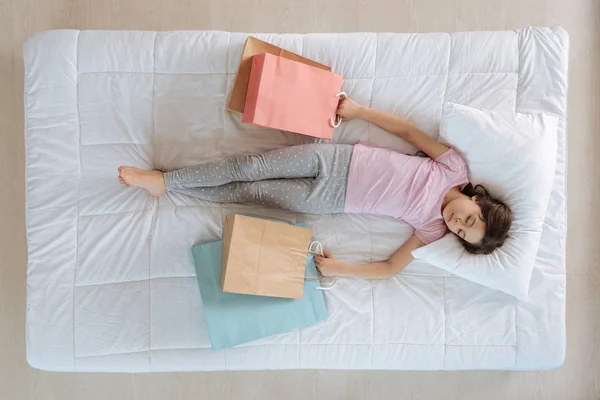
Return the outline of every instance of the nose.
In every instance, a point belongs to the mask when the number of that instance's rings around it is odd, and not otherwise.
[[[457,216],[454,220],[454,225],[461,225],[461,219],[458,217]]]

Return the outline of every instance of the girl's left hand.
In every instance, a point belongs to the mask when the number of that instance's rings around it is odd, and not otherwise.
[[[363,107],[350,98],[347,97],[340,100],[338,106],[336,113],[341,116],[342,116],[345,121],[348,121],[359,117]]]
[[[343,265],[329,252],[325,251],[323,256],[315,256],[314,259],[316,266],[322,275],[326,277],[335,276],[340,276],[343,269]]]

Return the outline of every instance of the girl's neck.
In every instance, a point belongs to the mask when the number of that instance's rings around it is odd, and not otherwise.
[[[464,196],[464,194],[460,191],[459,186],[454,186],[456,187],[453,187],[446,193],[442,202],[442,211],[446,206],[446,205],[452,201],[453,200],[459,197]]]

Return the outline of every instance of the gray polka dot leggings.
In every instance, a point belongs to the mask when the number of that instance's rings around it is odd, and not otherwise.
[[[278,149],[262,154],[236,157],[205,162],[201,164],[165,173],[164,180],[168,191],[181,193],[212,202],[229,203],[251,203],[303,213],[316,214],[341,213],[344,209],[348,172],[353,146],[336,144],[309,144]]]

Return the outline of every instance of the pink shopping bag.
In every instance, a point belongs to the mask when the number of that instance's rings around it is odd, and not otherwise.
[[[334,127],[339,124],[339,118],[336,118],[336,111],[339,100],[343,77],[337,74],[267,53],[253,56],[250,77],[242,121],[266,127],[302,134],[319,138],[331,140]]]

